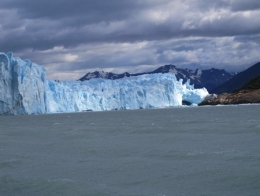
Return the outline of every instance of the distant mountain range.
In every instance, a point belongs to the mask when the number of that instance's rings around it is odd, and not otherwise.
[[[260,75],[260,62],[239,73],[229,80],[220,85],[215,88],[211,90],[208,91],[211,93],[220,94],[226,92],[226,93],[230,93],[241,88],[242,87],[251,80],[251,79]]]
[[[185,69],[177,68],[176,66],[172,65],[164,65],[155,70],[151,72],[146,72],[133,74],[126,72],[121,74],[117,74],[110,72],[97,71],[89,73],[86,74],[86,75],[79,79],[80,81],[89,80],[93,78],[98,78],[109,79],[113,80],[122,78],[147,74],[162,73],[171,73],[175,74],[178,80],[182,78],[185,83],[189,78],[192,85],[193,83],[195,87],[195,88],[199,88],[206,87],[209,92],[213,89],[229,80],[234,77],[237,73],[231,73],[226,71],[222,69],[216,69],[214,68],[206,70],[195,69],[197,70]]]

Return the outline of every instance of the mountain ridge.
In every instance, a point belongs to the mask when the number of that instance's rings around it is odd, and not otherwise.
[[[178,68],[174,65],[169,64],[160,67],[150,72],[145,72],[132,74],[128,72],[125,72],[121,74],[117,74],[110,72],[99,71],[91,72],[88,73],[79,79],[80,81],[89,80],[93,78],[98,78],[109,79],[113,80],[122,78],[135,76],[147,74],[164,73],[171,73],[175,74],[178,80],[183,79],[183,82],[185,82],[189,79],[192,85],[193,83],[195,88],[202,88],[204,87],[209,91],[218,86],[231,79],[237,73],[232,73],[228,72],[223,69],[219,69],[213,68],[205,70],[196,69],[196,70]]]

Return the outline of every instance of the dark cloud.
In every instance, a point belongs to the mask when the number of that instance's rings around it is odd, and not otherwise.
[[[60,20],[66,18],[84,18],[85,22],[93,23],[103,21],[117,20],[121,17],[125,17],[132,13],[128,13],[127,10],[133,11],[133,8],[135,8],[137,3],[135,1],[127,0],[122,1],[120,0],[107,1],[97,0],[49,0],[40,1],[22,0],[1,0],[0,6],[3,8],[15,10],[24,18],[30,19],[41,18],[45,18],[53,20]]]
[[[242,36],[238,36],[234,38],[236,39],[233,39],[238,42],[249,43],[249,42],[254,43],[258,45],[260,45],[260,34],[257,35],[245,36],[246,35]]]
[[[258,0],[236,0],[231,2],[231,6],[233,11],[246,11],[259,10],[260,8],[260,1]]]
[[[128,0],[124,1],[118,0],[109,1],[79,0],[74,1],[68,0],[49,0],[43,1],[19,0],[2,0],[0,6],[4,9],[10,9],[17,13],[15,24],[11,22],[3,24],[3,28],[12,29],[2,42],[0,49],[5,49],[14,48],[14,50],[19,50],[23,48],[31,48],[35,50],[43,50],[50,49],[56,46],[62,46],[68,48],[77,46],[85,43],[112,42],[132,42],[170,39],[191,36],[205,36],[212,37],[245,35],[258,33],[260,30],[260,23],[253,19],[259,16],[246,17],[240,14],[234,14],[218,11],[223,8],[227,1],[191,1],[188,8],[183,8],[178,14],[178,9],[174,6],[182,6],[181,0],[172,5],[177,14],[171,13],[171,11],[166,9],[167,5],[159,4],[158,1],[136,1]],[[167,16],[164,20],[159,20],[164,14]],[[182,11],[188,12],[183,15]],[[195,14],[189,13],[192,10]],[[12,17],[12,22],[15,18],[16,17]]]
[[[167,63],[172,63],[178,66],[195,67],[224,67],[234,71],[233,61],[236,66],[245,67],[258,60],[259,45],[260,24],[258,20],[260,16],[260,5],[259,0],[218,0],[214,1],[204,0],[123,0],[112,0],[108,1],[100,0],[47,0],[43,1],[19,0],[0,0],[0,52],[13,51],[23,57],[31,59],[40,64],[44,64],[48,70],[69,72],[92,69],[130,69],[130,67],[150,68]],[[248,58],[244,57],[247,52]]]

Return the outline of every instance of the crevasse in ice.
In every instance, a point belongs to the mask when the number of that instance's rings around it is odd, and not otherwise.
[[[186,101],[192,104],[198,104],[205,98],[208,93],[206,89],[194,89],[193,85],[190,85],[188,80],[184,85],[181,81],[177,81],[175,75],[171,74],[157,74],[143,75],[134,77],[115,80],[93,79],[84,82],[78,81],[54,81],[46,79],[46,72],[43,66],[38,65],[27,60],[22,60],[18,57],[13,57],[12,53],[0,53],[0,114],[37,114],[63,112],[75,112],[93,110],[93,111],[149,108],[162,108],[182,105],[182,101]]]

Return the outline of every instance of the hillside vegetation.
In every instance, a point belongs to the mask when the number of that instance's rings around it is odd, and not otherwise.
[[[260,89],[260,75],[258,76],[253,78],[240,89],[241,90],[249,89],[252,90],[256,89]]]

